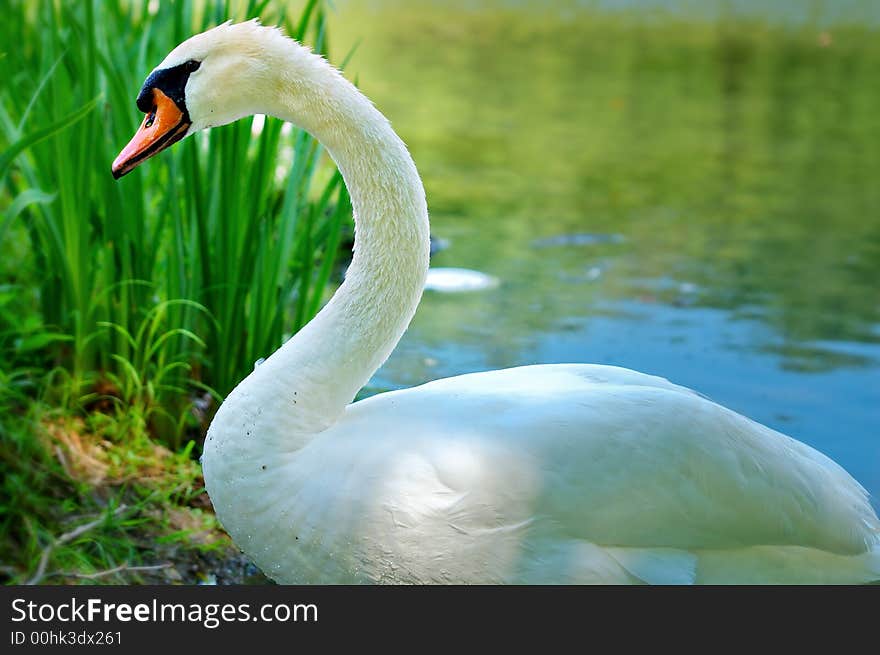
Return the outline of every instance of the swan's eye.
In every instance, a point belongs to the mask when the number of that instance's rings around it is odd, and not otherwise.
[[[194,60],[189,60],[184,64],[186,72],[193,72],[197,70],[200,66],[201,62]]]
[[[148,116],[144,124],[144,128],[148,128],[152,126],[155,120],[156,115],[155,108],[154,109]]]

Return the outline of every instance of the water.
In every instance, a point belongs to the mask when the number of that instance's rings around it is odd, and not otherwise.
[[[389,117],[411,149],[426,183],[434,235],[449,240],[449,247],[433,256],[432,265],[475,269],[500,279],[498,288],[467,294],[426,293],[412,326],[389,361],[372,379],[370,390],[397,388],[466,372],[533,363],[586,362],[619,365],[662,376],[700,391],[718,402],[818,448],[846,467],[877,499],[880,495],[880,188],[880,24],[869,3],[775,2],[772,14],[761,15],[761,3],[733,2],[694,15],[683,2],[627,2],[625,10],[608,10],[609,3],[447,3],[342,1],[330,25],[336,61],[359,38],[364,39],[347,71]]]

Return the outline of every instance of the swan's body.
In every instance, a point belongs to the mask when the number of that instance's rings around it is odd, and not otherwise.
[[[205,483],[220,520],[238,545],[271,577],[280,582],[522,582],[569,583],[816,582],[855,583],[880,579],[880,525],[863,488],[835,463],[816,451],[662,379],[619,368],[584,365],[534,366],[461,376],[348,404],[395,347],[418,305],[428,264],[428,219],[422,184],[406,148],[371,104],[322,59],[271,29],[247,23],[220,27],[190,39],[172,52],[150,79],[199,61],[200,69],[185,79],[187,133],[255,113],[269,113],[300,124],[324,143],[342,171],[354,204],[357,236],[354,258],[345,282],[318,316],[253,372],[225,399],[210,428],[203,455]],[[138,154],[135,143],[113,165],[121,175],[154,151]]]

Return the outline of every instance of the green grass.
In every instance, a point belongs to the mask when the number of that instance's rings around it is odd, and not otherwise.
[[[324,5],[319,0],[161,3],[153,15],[147,0],[67,3],[0,0],[0,245],[0,489],[0,571],[9,581],[76,581],[93,571],[110,571],[101,581],[127,582],[145,579],[131,567],[156,561],[150,541],[168,546],[189,533],[166,516],[197,513],[203,491],[194,457],[214,407],[263,358],[309,320],[321,306],[352,208],[340,176],[314,138],[271,117],[258,131],[248,119],[185,140],[117,182],[110,174],[110,164],[135,131],[142,117],[133,102],[145,77],[179,41],[225,20],[259,17],[323,53],[328,49]],[[202,520],[210,534],[212,516]]]
[[[223,396],[252,369],[254,361],[276,349],[286,335],[301,327],[319,308],[337,249],[341,224],[349,219],[348,202],[340,177],[328,167],[322,149],[308,134],[295,129],[286,133],[280,120],[269,118],[258,136],[253,136],[250,119],[187,140],[118,182],[109,175],[109,164],[134,132],[141,117],[132,102],[144,78],[172,47],[193,33],[226,19],[262,15],[267,23],[281,22],[288,32],[322,52],[327,48],[323,7],[311,0],[296,15],[277,3],[162,3],[157,15],[148,15],[148,2],[102,3],[99,17],[95,3],[6,3],[3,42],[22,44],[3,53],[5,77],[0,96],[0,130],[9,144],[0,156],[4,201],[9,203],[0,227],[0,239],[9,240],[15,228],[26,232],[39,280],[39,313],[48,329],[70,337],[47,344],[56,363],[71,373],[69,381],[79,394],[88,394],[99,376],[129,379],[141,353],[132,335],[162,305],[167,331],[161,346],[165,360],[181,364],[166,373],[166,384],[155,388],[158,403],[175,418],[159,436],[179,448],[183,434],[180,420],[189,402],[181,389],[192,379]],[[275,171],[291,166],[291,174],[282,179]]]
[[[183,564],[184,573],[193,557],[214,551],[234,552],[211,514],[202,509],[203,490],[196,463],[189,457],[193,442],[176,454],[158,446],[149,437],[138,412],[90,413],[85,420],[0,391],[0,461],[5,472],[0,483],[0,577],[11,583],[60,583],[169,581],[165,573]],[[187,539],[192,528],[202,536]]]

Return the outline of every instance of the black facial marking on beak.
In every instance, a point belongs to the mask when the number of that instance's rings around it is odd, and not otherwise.
[[[113,163],[111,170],[114,178],[118,179],[132,170],[142,162],[186,136],[191,125],[191,121],[186,104],[185,90],[190,74],[199,68],[200,62],[190,60],[178,66],[154,71],[146,80],[137,98],[137,105],[140,110],[147,114],[141,126],[127,146],[122,151]]]
[[[176,104],[188,119],[188,112],[186,107],[185,90],[190,74],[198,69],[202,62],[190,60],[179,65],[169,68],[157,70],[150,74],[144,83],[137,99],[137,106],[144,113],[149,113],[153,107],[152,93],[154,89],[159,89]]]

